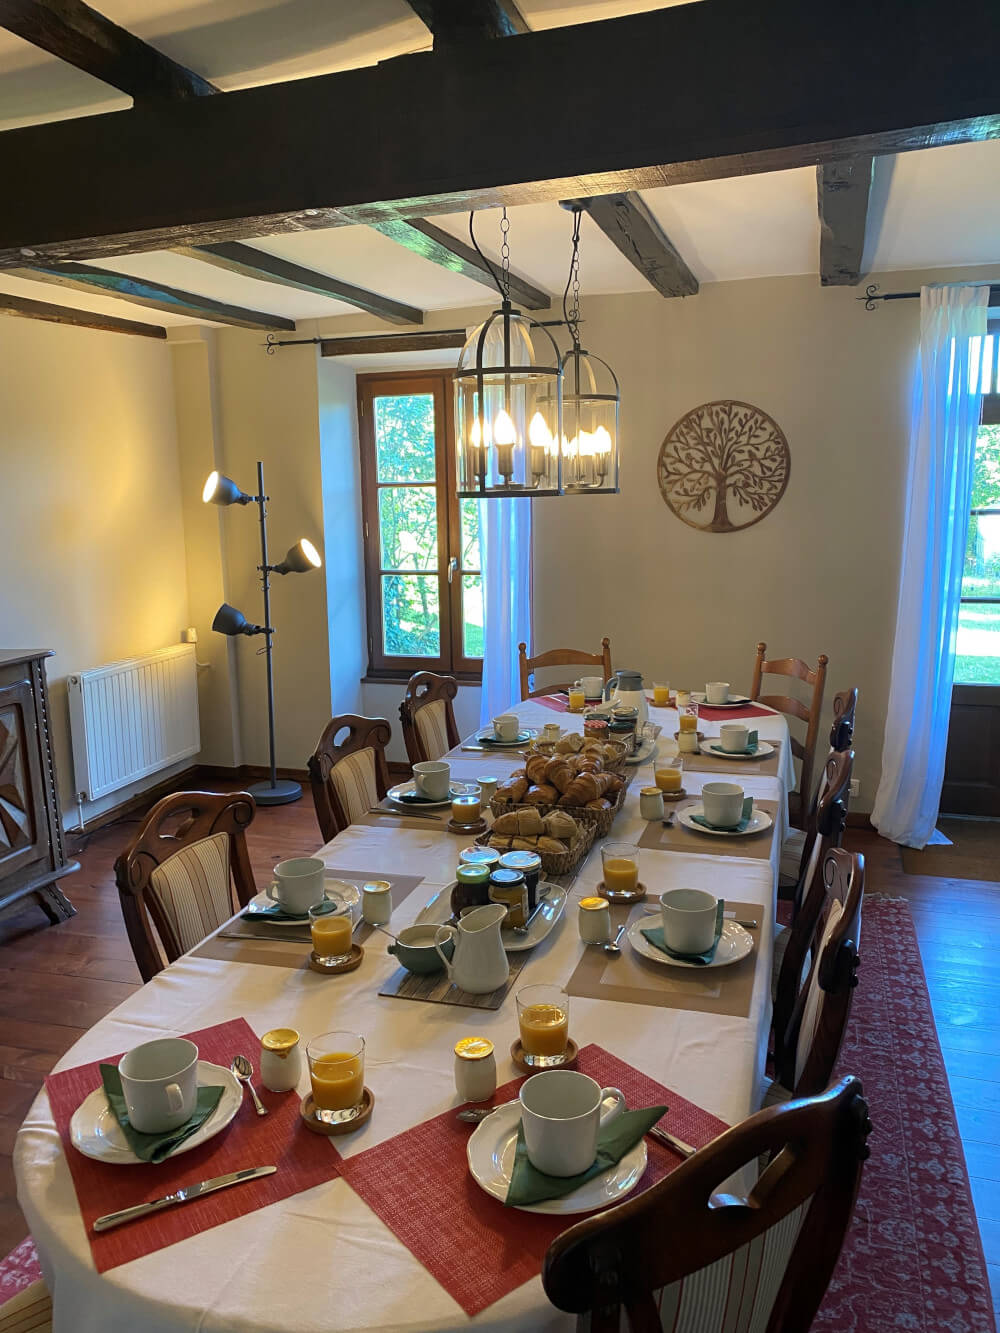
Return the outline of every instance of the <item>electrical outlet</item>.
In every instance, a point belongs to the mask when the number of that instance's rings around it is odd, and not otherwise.
[[[859,779],[850,779],[850,797],[856,797],[860,795],[861,784]]]

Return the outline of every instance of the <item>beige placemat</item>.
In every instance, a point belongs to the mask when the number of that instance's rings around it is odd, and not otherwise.
[[[739,782],[741,774],[769,776],[778,776],[780,772],[781,742],[766,742],[774,746],[774,753],[760,760],[729,760],[701,752],[694,755],[684,755],[684,769],[700,772],[724,772],[735,782]],[[713,738],[709,738],[709,743],[719,743]]]
[[[724,837],[693,831],[683,826],[676,818],[670,827],[665,827],[658,821],[650,821],[639,838],[638,845],[642,848],[655,850],[691,852],[766,860],[770,858],[773,838],[777,827],[778,802],[754,798],[754,807],[771,814],[772,826],[764,832],[742,836]],[[700,804],[700,797],[680,803],[679,809],[689,809]]]
[[[401,968],[378,990],[378,995],[490,1010],[499,1009],[515,980],[530,956],[531,950],[524,950],[507,955],[511,973],[504,985],[487,994],[470,994],[449,982],[446,973],[440,972],[427,975],[418,975]]]
[[[573,996],[742,1017],[749,1015],[753,989],[760,934],[758,929],[751,932],[756,947],[748,957],[727,967],[713,968],[680,968],[654,962],[637,953],[624,937],[620,957],[610,957],[598,946],[585,946],[583,954],[565,988]],[[656,925],[658,915],[643,912],[639,906],[615,906],[611,908],[612,928],[641,916]],[[742,918],[760,920],[765,909],[759,905],[726,900],[726,906]]]
[[[193,956],[226,961],[292,968],[304,968],[311,950],[311,942],[307,932],[299,943],[267,939],[215,935],[191,951]]]
[[[442,831],[446,823],[451,818],[451,809],[450,805],[437,814],[427,814],[419,816],[409,816],[404,812],[389,811],[385,814],[367,814],[352,822],[357,825],[372,827],[385,827],[389,829],[401,828],[422,830]]]

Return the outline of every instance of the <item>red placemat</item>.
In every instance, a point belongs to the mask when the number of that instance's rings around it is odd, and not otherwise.
[[[338,1176],[341,1158],[328,1139],[311,1133],[301,1121],[297,1093],[270,1093],[256,1077],[255,1085],[270,1115],[257,1117],[249,1096],[228,1128],[197,1148],[156,1165],[113,1166],[84,1156],[71,1144],[69,1126],[72,1115],[87,1095],[100,1085],[99,1063],[118,1062],[120,1054],[49,1076],[44,1083],[74,1183],[97,1272],[103,1272]],[[92,1224],[97,1217],[145,1201],[150,1201],[182,1187],[233,1171],[258,1165],[277,1165],[276,1173],[155,1214],[106,1233],[94,1234]],[[260,1040],[242,1018],[185,1035],[199,1046],[200,1058],[228,1067],[235,1053],[246,1053],[256,1065]]]
[[[558,694],[544,696],[538,696],[531,701],[554,711],[561,712],[567,712],[569,707],[567,696]]]
[[[776,715],[773,710],[752,704],[738,708],[714,707],[703,703],[699,704],[698,717],[711,721],[722,721],[743,719],[753,717],[767,717]]]
[[[582,1216],[550,1216],[509,1209],[480,1189],[468,1171],[466,1148],[473,1126],[457,1120],[455,1108],[341,1163],[341,1175],[399,1239],[471,1317],[540,1273],[543,1257],[553,1239]],[[577,1067],[603,1085],[620,1087],[630,1107],[651,1106],[663,1101],[670,1109],[659,1123],[700,1148],[729,1126],[593,1044],[579,1052]],[[652,1139],[647,1139],[648,1166],[632,1198],[679,1166],[682,1159]],[[494,1105],[515,1097],[523,1077],[499,1087],[493,1099]]]

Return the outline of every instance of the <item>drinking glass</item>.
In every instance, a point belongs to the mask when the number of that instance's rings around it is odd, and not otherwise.
[[[361,1035],[339,1029],[311,1039],[306,1048],[316,1118],[327,1123],[337,1123],[352,1119],[357,1115],[363,1101],[365,1042]]]
[[[617,893],[635,893],[638,885],[638,847],[634,844],[623,842],[606,842],[601,849],[604,889]]]
[[[451,818],[457,824],[475,824],[480,820],[482,807],[481,789],[477,784],[467,783],[465,794],[453,798],[451,808]]]
[[[568,703],[569,711],[574,712],[582,711],[585,705],[585,693],[582,682],[578,681],[569,686],[568,693]]]
[[[698,726],[699,706],[697,701],[690,699],[687,704],[678,708],[678,729],[677,742],[678,750],[684,753],[697,753],[699,748],[698,737]]]
[[[333,966],[348,962],[352,948],[353,916],[350,907],[345,900],[336,896],[332,896],[309,909],[310,932],[315,960],[325,966]]]
[[[683,775],[683,758],[680,754],[672,756],[665,756],[657,759],[654,769],[654,780],[658,788],[665,794],[675,794],[681,791]]]
[[[535,1068],[553,1067],[565,1062],[568,1042],[569,997],[561,987],[555,984],[535,984],[517,991],[516,1001],[522,1051],[525,1064]]]
[[[656,707],[665,707],[669,706],[670,689],[668,681],[665,680],[661,682],[654,682],[653,689],[653,702]]]

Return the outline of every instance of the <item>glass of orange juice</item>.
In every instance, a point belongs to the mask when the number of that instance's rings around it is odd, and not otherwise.
[[[338,895],[331,895],[308,910],[314,959],[324,966],[331,967],[347,962],[350,958],[352,947],[352,936],[354,923],[350,905]]]
[[[638,892],[638,849],[637,845],[621,842],[606,842],[601,848],[604,889],[613,895],[626,895]]]
[[[586,699],[584,687],[581,681],[576,681],[569,686],[568,691],[568,705],[569,711],[574,712],[582,711],[585,705]]]
[[[364,1069],[365,1043],[362,1036],[348,1031],[332,1031],[313,1038],[306,1048],[316,1118],[331,1124],[353,1119],[357,1114],[364,1098]]]
[[[517,991],[516,1000],[523,1060],[528,1065],[537,1068],[555,1067],[565,1062],[567,1057],[569,998],[566,992],[556,984],[535,984]]]
[[[659,683],[654,682],[653,689],[653,700],[654,706],[661,707],[666,707],[669,705],[670,689],[668,681],[657,682]]]
[[[658,788],[665,794],[670,795],[682,791],[683,759],[680,755],[658,757],[654,769],[654,780]]]

